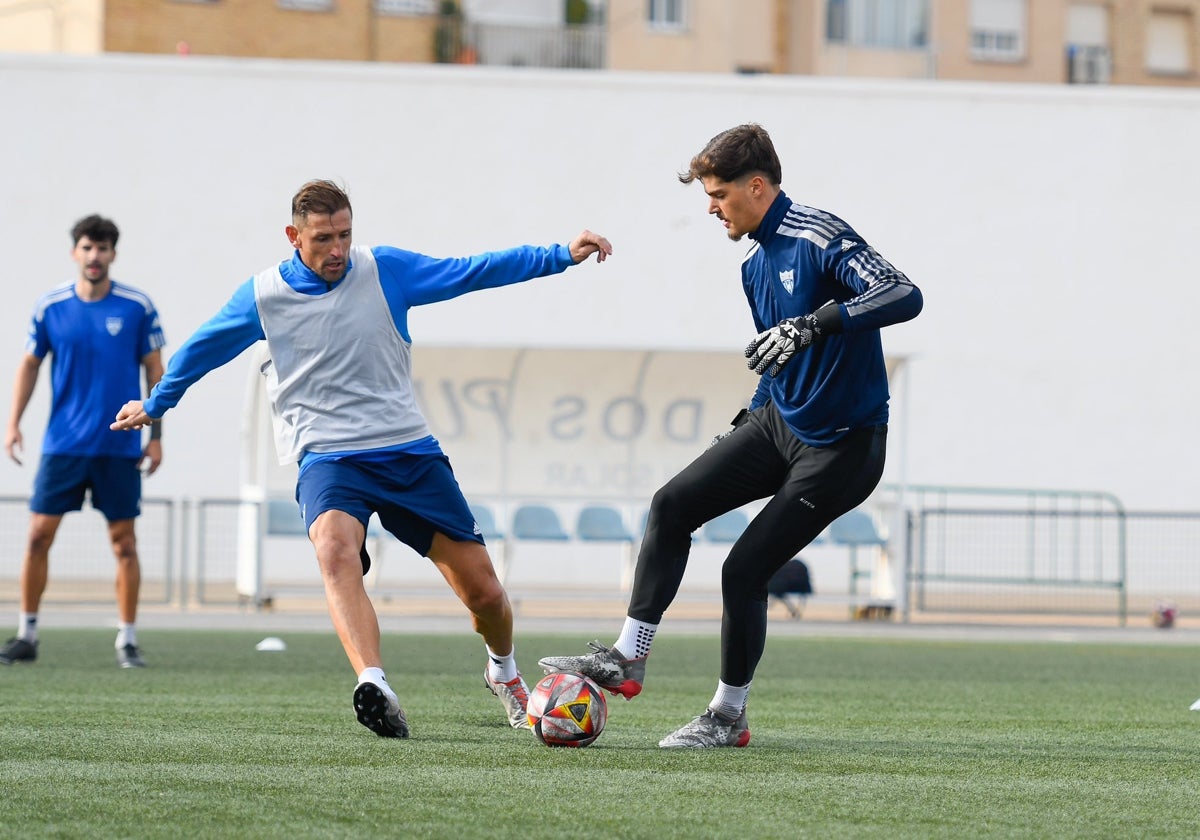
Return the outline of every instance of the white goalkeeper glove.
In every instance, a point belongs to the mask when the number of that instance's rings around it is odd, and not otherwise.
[[[771,328],[758,334],[745,349],[744,353],[748,361],[748,368],[761,375],[772,363],[771,376],[777,375],[784,365],[799,351],[811,345],[821,334],[821,329],[815,314],[810,314],[800,318],[785,320]]]

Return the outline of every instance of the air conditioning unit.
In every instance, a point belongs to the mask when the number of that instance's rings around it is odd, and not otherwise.
[[[1112,61],[1111,52],[1107,47],[1091,45],[1068,45],[1067,52],[1068,83],[1077,84],[1107,84],[1111,81]]]

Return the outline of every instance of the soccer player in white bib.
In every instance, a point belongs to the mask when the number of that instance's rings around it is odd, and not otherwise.
[[[734,418],[733,427],[655,494],[652,500],[624,627],[611,647],[593,641],[591,654],[542,658],[539,664],[548,671],[576,671],[629,699],[641,692],[652,642],[664,613],[676,595],[687,564],[692,532],[709,520],[758,499],[770,499],[731,548],[722,568],[721,674],[713,697],[703,714],[661,740],[660,747],[746,747],[751,737],[746,711],[751,682],[765,646],[769,578],[839,516],[863,502],[877,485],[883,471],[888,415],[888,386],[879,329],[917,316],[923,305],[921,292],[839,217],[792,201],[781,189],[781,164],[769,135],[760,125],[735,126],[713,138],[679,177],[685,185],[699,180],[708,198],[707,211],[721,222],[733,242],[749,236],[753,242],[741,265],[741,280],[757,334],[745,350],[749,368],[761,377],[749,405]]]
[[[271,360],[264,365],[280,463],[298,463],[297,502],[321,570],[332,621],[358,680],[352,699],[359,722],[383,737],[409,737],[409,724],[383,668],[378,618],[362,581],[371,561],[364,548],[366,526],[373,512],[393,535],[433,562],[470,612],[486,647],[485,685],[502,701],[507,722],[514,728],[527,728],[527,688],[514,663],[512,609],[448,461],[417,406],[410,371],[409,308],[450,299],[474,290],[498,287],[561,272],[593,255],[601,262],[613,251],[607,239],[585,230],[566,245],[524,246],[472,257],[439,259],[389,246],[365,247],[352,245],[352,208],[347,194],[333,182],[318,180],[305,184],[292,199],[291,223],[284,229],[294,254],[243,283],[221,311],[196,331],[172,357],[164,377],[145,402],[132,400],[120,410],[112,429],[137,429],[155,422],[178,403],[190,385],[258,341],[266,340]]]
[[[48,292],[37,301],[23,355],[17,369],[5,445],[8,456],[19,465],[25,442],[19,424],[33,394],[43,360],[51,357],[51,409],[30,504],[31,518],[21,573],[21,595],[17,634],[0,649],[0,664],[33,663],[38,657],[38,612],[48,579],[49,553],[64,513],[81,510],[86,495],[107,520],[110,546],[116,560],[116,586],[119,623],[116,645],[117,664],[124,668],[145,667],[135,631],[140,585],[140,567],[134,523],[140,511],[142,473],[153,474],[162,462],[161,428],[151,430],[149,441],[109,429],[110,413],[142,393],[142,376],[147,393],[162,377],[161,347],[166,343],[156,310],[147,294],[110,278],[109,270],[117,255],[118,227],[110,220],[94,214],[79,221],[72,229],[72,257],[80,270],[77,278]]]

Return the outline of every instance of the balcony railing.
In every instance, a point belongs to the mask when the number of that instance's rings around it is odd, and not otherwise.
[[[438,61],[500,66],[552,68],[601,69],[606,65],[605,31],[602,25],[524,26],[475,23],[445,18],[439,25]]]

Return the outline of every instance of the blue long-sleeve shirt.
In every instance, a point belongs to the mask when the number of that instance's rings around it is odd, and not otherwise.
[[[922,310],[923,298],[918,288],[862,239],[847,223],[832,214],[792,202],[781,190],[751,238],[756,241],[742,263],[743,287],[759,333],[784,320],[807,316],[831,301],[838,303],[842,331],[825,335],[808,348],[797,353],[776,376],[763,374],[749,407],[757,408],[771,400],[799,439],[812,446],[827,446],[854,429],[888,422],[888,384],[879,328],[914,318]]]
[[[567,245],[558,244],[546,247],[524,246],[462,258],[435,258],[389,246],[378,246],[371,249],[378,266],[381,286],[395,324],[405,341],[411,341],[407,325],[407,312],[412,307],[451,299],[475,290],[500,287],[563,271],[574,264]],[[162,379],[142,406],[150,417],[158,418],[177,405],[189,387],[213,369],[224,365],[265,336],[255,300],[253,277],[238,287],[223,308],[203,325],[173,354]],[[328,292],[332,286],[305,265],[296,251],[291,259],[279,265],[281,275],[291,288],[305,294],[316,295]]]

